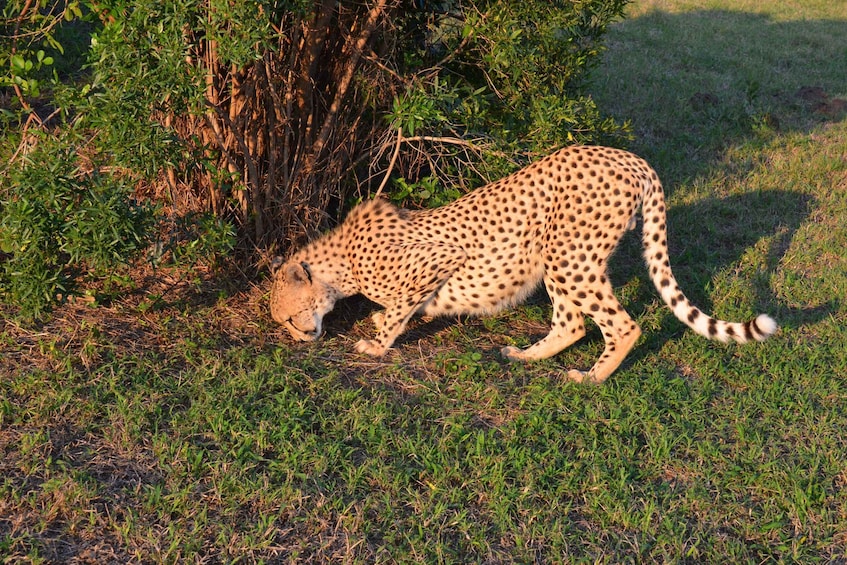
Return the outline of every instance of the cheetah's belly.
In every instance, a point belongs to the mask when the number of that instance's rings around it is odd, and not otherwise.
[[[420,238],[430,238],[463,248],[468,258],[419,311],[429,316],[463,314],[478,315],[492,313],[519,302],[536,289],[544,273],[543,260],[541,256],[543,218],[533,206],[526,207],[513,202],[514,197],[488,191],[481,190],[471,194],[447,207],[419,216],[416,228],[420,230]],[[496,205],[488,215],[479,210]]]
[[[451,277],[425,306],[421,312],[429,316],[464,314],[471,315],[480,315],[493,313],[522,301],[538,287],[543,275],[543,266],[540,261],[533,264],[523,258],[519,264],[481,264],[478,260],[468,263]]]

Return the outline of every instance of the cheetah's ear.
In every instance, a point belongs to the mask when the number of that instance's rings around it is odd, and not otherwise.
[[[284,262],[283,256],[277,256],[272,259],[270,266],[270,270],[273,275],[276,272]]]
[[[304,285],[311,284],[312,281],[309,266],[305,261],[300,263],[292,263],[285,267],[285,275],[286,279],[296,284]]]

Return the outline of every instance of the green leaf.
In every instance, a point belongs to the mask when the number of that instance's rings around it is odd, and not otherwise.
[[[44,36],[44,41],[52,48],[56,50],[61,54],[64,54],[64,48],[52,35],[48,34]],[[94,38],[92,38],[92,43],[93,45]]]
[[[19,54],[16,54],[11,57],[11,61],[13,70],[23,71],[26,69],[26,65],[27,61]]]

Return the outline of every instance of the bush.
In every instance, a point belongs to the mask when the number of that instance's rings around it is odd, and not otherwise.
[[[5,256],[0,273],[0,290],[5,301],[18,305],[25,316],[41,317],[55,301],[75,293],[80,273],[87,273],[107,279],[120,267],[146,247],[149,233],[155,219],[151,205],[137,203],[131,197],[132,189],[115,176],[83,172],[76,165],[78,160],[61,138],[44,142],[12,168],[8,176],[9,185],[3,190],[0,202],[0,249]]]
[[[415,146],[402,161],[404,173],[393,192],[398,195],[423,193],[427,204],[437,205],[459,185],[466,189],[505,174],[564,145],[576,143],[602,143],[619,145],[628,141],[628,128],[602,116],[592,99],[583,93],[590,72],[602,50],[601,39],[609,23],[622,16],[627,0],[589,0],[582,2],[535,0],[516,2],[474,2],[458,10],[458,3],[447,3],[454,8],[426,13],[423,21],[409,22],[421,35],[407,34],[407,38],[418,42],[405,45],[407,66],[405,90],[395,98],[387,117],[390,129],[398,131],[399,142]],[[433,176],[439,180],[439,188],[410,186],[409,177],[431,186]]]
[[[100,131],[118,166],[162,177],[181,204],[230,217],[255,246],[291,245],[326,224],[328,210],[352,196],[361,197],[376,188],[398,143],[405,146],[393,172],[406,183],[391,188],[394,195],[429,195],[418,200],[434,204],[564,144],[602,141],[620,144],[626,130],[602,116],[591,99],[580,93],[601,48],[600,40],[609,22],[621,16],[626,0],[477,2],[392,0],[362,2],[258,2],[213,0],[200,4],[175,0],[113,0],[101,17],[104,25],[92,41],[92,84],[85,101],[90,127]]]
[[[366,2],[315,0],[210,0],[200,3],[183,0],[69,0],[50,13],[33,10],[34,3],[13,0],[3,11],[0,60],[9,63],[3,95],[21,102],[5,115],[6,125],[38,130],[44,141],[24,160],[28,147],[0,175],[0,220],[5,245],[3,295],[37,314],[51,298],[70,291],[81,273],[105,273],[137,254],[154,235],[153,204],[196,224],[186,228],[209,236],[181,256],[176,247],[161,243],[151,256],[157,260],[168,247],[174,256],[190,257],[232,249],[231,226],[236,227],[242,246],[269,255],[294,246],[341,215],[345,204],[387,187],[392,199],[435,206],[569,142],[623,143],[627,129],[604,117],[583,89],[608,23],[621,16],[626,0],[500,2],[492,0],[370,0]],[[64,86],[53,79],[45,94],[48,70],[62,60],[61,30],[84,21],[89,36],[75,39],[88,47],[86,72]],[[94,164],[81,174],[77,145]],[[150,204],[139,205],[131,188],[143,187]],[[41,120],[47,111],[64,120],[50,125]]]

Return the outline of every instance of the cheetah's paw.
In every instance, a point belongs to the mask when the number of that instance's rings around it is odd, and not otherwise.
[[[369,340],[363,339],[356,343],[355,348],[357,352],[377,357],[379,357],[385,354],[388,349],[375,340]]]
[[[385,311],[376,311],[371,314],[371,319],[377,331],[381,330],[384,324],[385,318]]]
[[[501,355],[509,361],[524,361],[525,359],[523,354],[523,350],[517,347],[511,346],[506,346],[501,349]]]
[[[586,382],[591,382],[590,378],[588,378],[588,372],[574,369],[570,369],[567,374],[568,378],[573,381],[579,383]]]

